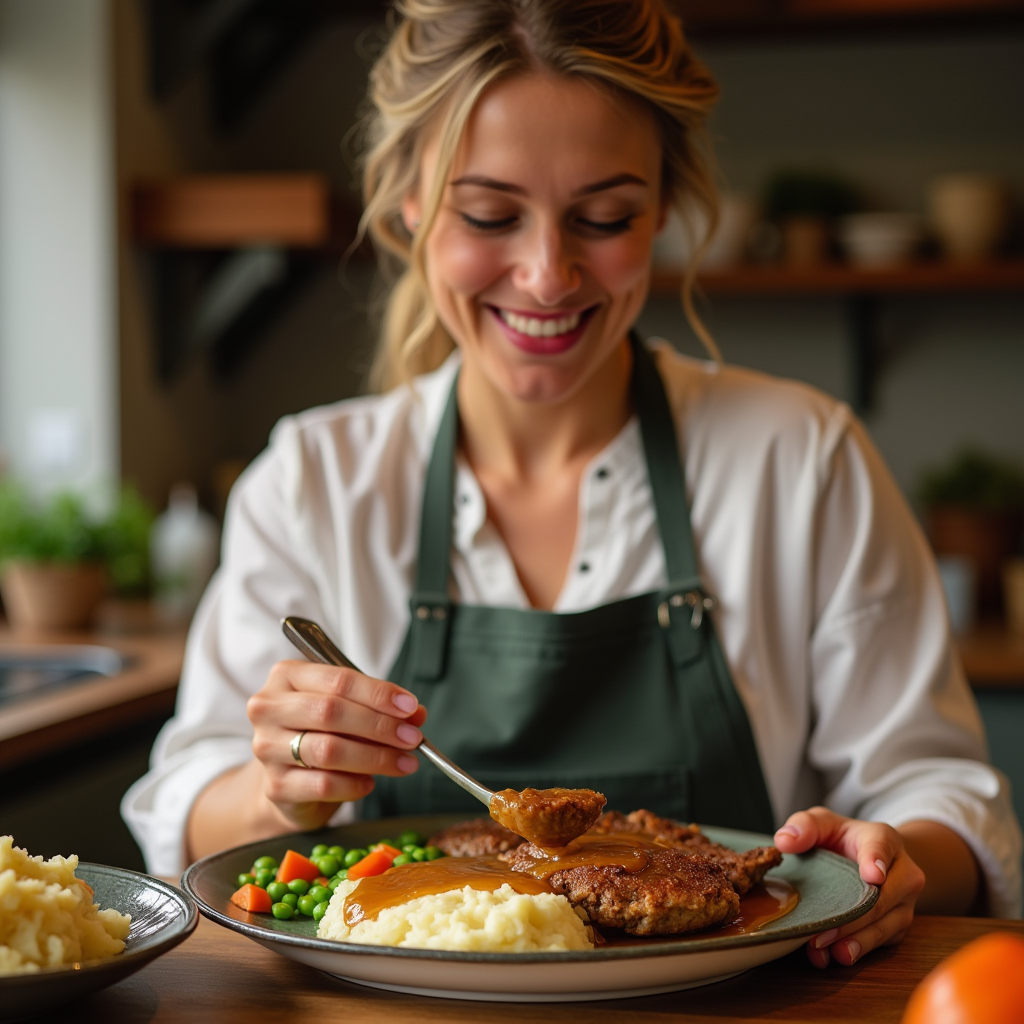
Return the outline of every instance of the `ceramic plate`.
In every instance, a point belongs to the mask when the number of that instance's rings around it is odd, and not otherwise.
[[[753,934],[716,936],[712,933],[581,952],[512,954],[469,953],[369,946],[318,939],[314,920],[305,917],[281,922],[268,915],[243,912],[229,902],[239,874],[248,870],[257,856],[267,854],[279,859],[288,847],[306,853],[317,843],[355,848],[412,829],[426,836],[466,816],[449,814],[362,822],[307,834],[282,836],[219,853],[193,864],[182,877],[182,884],[205,916],[278,952],[351,982],[413,994],[480,1000],[540,1001],[593,1000],[652,994],[718,981],[782,956],[800,946],[809,936],[847,922],[866,912],[877,899],[878,888],[863,883],[854,863],[822,850],[799,856],[787,855],[773,874],[789,880],[800,892],[800,901],[793,912]],[[709,838],[739,851],[772,843],[769,836],[710,827],[703,830]]]
[[[0,977],[0,1020],[8,1021],[30,1016],[69,1000],[78,998],[122,980],[185,939],[196,927],[198,915],[194,902],[175,887],[149,876],[125,869],[80,862],[75,874],[94,890],[96,902],[104,909],[111,908],[131,915],[132,920],[125,951],[113,957],[47,969],[31,974]]]

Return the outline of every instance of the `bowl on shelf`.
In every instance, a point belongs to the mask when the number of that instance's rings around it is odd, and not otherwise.
[[[909,262],[913,257],[922,239],[922,230],[919,220],[911,214],[894,212],[857,213],[841,219],[838,226],[838,238],[849,261],[855,266],[866,268],[878,268],[896,266]]]

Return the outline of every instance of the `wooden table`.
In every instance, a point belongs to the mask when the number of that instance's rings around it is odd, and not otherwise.
[[[820,971],[810,966],[803,950],[724,982],[660,996],[588,1003],[505,1004],[436,999],[391,994],[342,982],[270,951],[244,937],[201,918],[197,931],[184,943],[128,979],[73,1006],[73,1018],[66,1007],[36,1021],[74,1021],[78,1024],[190,1024],[207,1021],[243,1024],[317,1024],[324,1021],[393,1024],[397,1021],[440,1022],[589,1022],[713,1022],[717,1024],[748,1021],[898,1024],[909,994],[920,979],[944,957],[977,936],[998,928],[1024,936],[1024,922],[958,918],[920,917],[901,945],[875,952],[853,967]]]

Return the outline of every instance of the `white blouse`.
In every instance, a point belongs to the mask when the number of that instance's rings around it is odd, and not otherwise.
[[[974,851],[985,874],[991,914],[1020,916],[1022,844],[1005,777],[988,765],[982,725],[952,645],[942,590],[926,541],[872,444],[847,406],[803,385],[684,358],[662,343],[655,353],[677,422],[701,574],[718,601],[713,617],[737,688],[747,710],[778,824],[792,812],[821,802],[840,814],[898,824],[917,819],[940,821],[961,835]],[[121,809],[155,874],[172,875],[183,869],[185,822],[194,799],[215,777],[253,757],[246,699],[262,687],[274,662],[298,656],[280,631],[280,618],[295,614],[319,621],[354,662],[370,674],[386,678],[406,632],[426,463],[458,363],[457,353],[435,372],[389,394],[349,400],[281,420],[268,447],[236,484],[229,505],[220,567],[192,623],[176,714],[157,738],[150,771],[125,796]],[[666,571],[635,417],[583,472],[574,555],[554,611],[575,611],[664,586]],[[529,607],[507,549],[488,519],[481,489],[466,463],[457,465],[452,558],[453,596],[464,603]],[[349,805],[332,820],[352,817]]]

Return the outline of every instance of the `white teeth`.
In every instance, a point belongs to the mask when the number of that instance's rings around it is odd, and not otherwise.
[[[579,324],[581,313],[575,313],[559,318],[552,318],[542,319],[524,316],[507,310],[501,309],[499,313],[504,322],[520,333],[532,337],[552,337],[564,334],[576,328]]]

